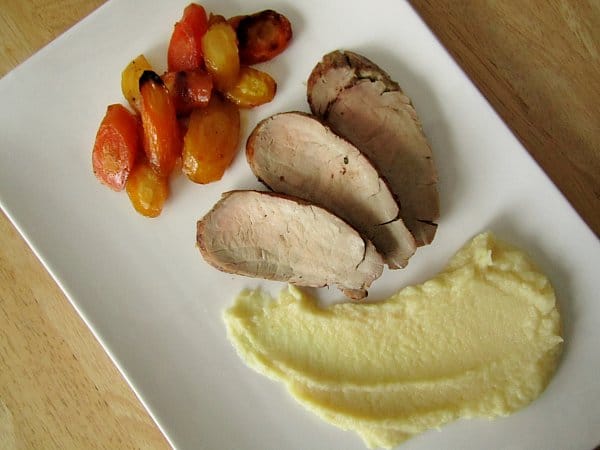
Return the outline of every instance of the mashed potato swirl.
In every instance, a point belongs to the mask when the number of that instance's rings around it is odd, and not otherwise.
[[[560,320],[553,290],[547,278],[538,271],[523,252],[495,239],[490,232],[476,237],[457,253],[443,272],[423,284],[405,288],[387,300],[375,303],[344,303],[321,309],[313,299],[291,286],[276,301],[260,291],[243,291],[224,315],[229,338],[240,356],[250,367],[273,379],[283,382],[296,400],[328,422],[343,429],[356,431],[369,447],[392,447],[416,434],[460,418],[505,416],[527,405],[542,393],[555,370],[561,349]]]

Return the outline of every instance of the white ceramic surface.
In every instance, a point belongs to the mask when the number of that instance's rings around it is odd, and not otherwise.
[[[134,212],[125,193],[117,194],[100,185],[92,175],[90,154],[96,131],[108,103],[124,102],[120,93],[120,71],[136,54],[145,53],[158,71],[164,70],[171,26],[179,17],[187,1],[111,1],[0,80],[0,203],[118,365],[175,447],[188,449],[363,449],[363,444],[355,434],[329,426],[294,403],[281,386],[245,368],[227,341],[221,314],[241,288],[263,286],[276,291],[285,285],[221,274],[204,263],[195,247],[195,223],[226,190],[258,187],[241,153],[222,181],[206,186],[195,185],[180,177],[172,183],[172,196],[161,217],[150,221]],[[413,100],[431,142],[440,174],[442,217],[434,244],[417,252],[406,271],[386,272],[370,291],[370,299],[381,298],[402,287],[432,277],[462,244],[479,232],[490,229],[500,237],[527,250],[553,281],[563,313],[566,345],[560,367],[545,393],[526,409],[499,421],[463,420],[412,439],[402,446],[405,450],[432,448],[457,449],[589,449],[600,442],[600,301],[597,291],[600,251],[598,241],[407,4],[398,0],[346,1],[209,0],[204,3],[208,10],[229,16],[273,7],[290,17],[294,30],[293,45],[275,60],[262,66],[278,80],[278,94],[272,103],[243,114],[243,141],[257,121],[273,113],[288,110],[309,110],[305,100],[306,77],[323,54],[337,48],[353,49],[375,61],[395,78]]]

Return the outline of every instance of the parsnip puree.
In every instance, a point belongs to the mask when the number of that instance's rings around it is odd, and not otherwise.
[[[320,308],[313,299],[291,286],[275,300],[258,290],[242,292],[224,316],[230,339],[240,356],[250,367],[271,378],[283,382],[296,400],[328,422],[343,429],[356,431],[369,447],[392,447],[416,434],[460,418],[504,416],[524,407],[541,394],[555,370],[561,349],[560,320],[553,290],[547,278],[536,269],[524,253],[497,240],[488,232],[476,237],[457,253],[443,272],[423,284],[403,289],[387,300],[375,303],[346,303]]]

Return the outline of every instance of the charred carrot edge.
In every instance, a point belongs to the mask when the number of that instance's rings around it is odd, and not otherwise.
[[[145,70],[142,74],[139,80],[139,86],[141,90],[142,86],[149,82],[154,82],[162,86],[165,86],[163,81],[159,75],[155,72],[152,70]]]

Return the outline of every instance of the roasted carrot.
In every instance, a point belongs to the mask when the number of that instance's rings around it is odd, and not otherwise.
[[[292,37],[292,28],[288,19],[283,15],[272,10],[265,10],[240,18],[236,18],[230,22],[236,26],[236,32],[239,43],[239,53],[241,63],[249,65],[267,61],[275,57],[287,48]]]
[[[160,215],[164,204],[169,194],[168,178],[160,175],[156,172],[145,158],[141,158],[131,172],[126,184],[126,190],[132,204],[137,212],[148,217],[155,217]]]
[[[122,72],[121,79],[121,88],[124,96],[134,110],[139,112],[141,103],[139,87],[139,80],[144,71],[153,69],[150,64],[143,54],[133,59]]]
[[[213,86],[212,76],[202,69],[173,72],[167,72],[161,76],[171,97],[178,115],[182,115],[189,114],[193,108],[202,107],[207,105],[211,97]]]
[[[200,5],[192,3],[186,7],[181,20],[175,24],[174,29],[169,44],[167,57],[169,71],[193,70],[202,66],[202,52],[201,41],[208,27],[208,20],[204,8]]]
[[[181,154],[182,144],[179,132],[179,126],[177,120],[176,111],[168,91],[160,77],[154,71],[145,71],[140,79],[141,107],[141,114],[143,129],[143,146],[150,165],[162,176],[168,176],[172,171],[178,158]]]
[[[219,95],[213,95],[208,106],[200,109],[195,109],[191,114],[187,132],[184,139],[183,162],[183,170],[189,179],[197,183],[209,183],[221,179],[225,171],[231,164],[238,150],[240,137],[240,114],[237,106],[225,100],[221,99]]]
[[[98,130],[92,154],[92,162],[94,174],[104,184],[116,191],[121,191],[124,187],[128,176],[135,162],[137,154],[141,147],[141,142],[139,134],[139,123],[137,117],[132,114],[123,106],[119,104],[108,105],[107,110]]]
[[[211,25],[202,40],[202,46],[206,68],[213,78],[216,88],[222,91],[236,82],[239,73],[240,63],[238,50],[236,33],[228,22],[222,21]]]
[[[232,86],[225,90],[225,94],[226,98],[237,105],[241,108],[249,108],[261,105],[270,102],[275,96],[277,85],[274,79],[267,73],[248,66],[241,66],[237,82]]]

